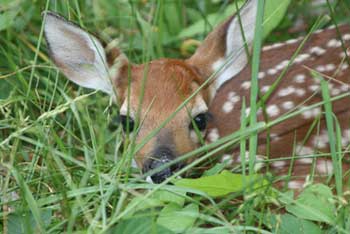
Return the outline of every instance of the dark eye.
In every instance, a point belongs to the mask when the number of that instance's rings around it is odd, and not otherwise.
[[[134,130],[135,124],[133,119],[129,116],[124,115],[120,115],[119,118],[120,118],[120,122],[122,125],[124,132],[132,132]]]
[[[131,132],[133,131],[135,126],[134,121],[129,115],[129,117],[125,115],[120,115],[113,117],[111,123],[109,124],[109,128],[111,131],[115,131],[120,125],[121,124],[124,131],[127,132]]]
[[[203,113],[199,114],[195,117],[193,119],[189,127],[191,128],[189,129],[195,129],[193,125],[195,124],[197,126],[198,130],[202,131],[206,129],[208,120],[208,113]]]

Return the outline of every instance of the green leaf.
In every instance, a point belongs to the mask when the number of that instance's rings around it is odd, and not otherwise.
[[[236,12],[236,5],[237,4],[233,3],[228,5],[224,12],[221,12],[210,14],[206,17],[206,19],[199,20],[199,21],[187,27],[178,34],[178,38],[181,39],[192,37],[198,34],[204,33],[212,30],[212,26],[218,25],[218,24],[222,22],[227,18],[232,15]],[[238,4],[238,7],[242,6],[245,1],[243,0],[239,0],[237,6]]]
[[[194,204],[190,204],[183,208],[175,203],[171,203],[162,209],[162,210],[159,215],[159,217],[157,221],[158,224],[163,226],[176,233],[182,233],[187,229],[192,227],[196,220],[199,215],[199,210],[198,205]]]
[[[128,213],[126,216],[126,218],[132,217],[136,212],[144,210],[158,207],[162,207],[164,204],[161,200],[152,198],[147,198],[140,196],[136,196],[138,197],[133,198],[129,204],[128,203],[128,207],[133,207]]]
[[[313,222],[301,219],[289,214],[285,214],[280,217],[276,216],[275,215],[275,220],[271,223],[273,223],[273,233],[284,234],[292,234],[296,233],[301,234],[319,234],[323,233],[319,226],[314,223]]]
[[[136,217],[125,220],[123,220],[115,227],[110,229],[107,233],[110,234],[116,234],[114,233],[123,234],[147,234],[151,233],[168,234],[175,234],[172,231],[162,226],[157,224],[153,216],[145,216],[143,217]]]
[[[14,22],[15,18],[19,12],[20,10],[20,8],[16,8],[18,9],[7,11],[6,11],[0,14],[0,31],[4,30],[10,27],[11,27]]]
[[[164,203],[175,203],[182,207],[184,205],[185,201],[185,192],[182,193],[184,194],[177,194],[173,192],[165,190],[157,190],[152,196],[152,198],[160,201]]]
[[[0,79],[0,100],[3,99],[7,99],[10,94],[12,90],[12,89],[11,85],[4,80]]]
[[[263,26],[264,27],[263,38],[270,34],[273,29],[279,25],[285,14],[291,1],[292,0],[267,0],[265,3],[264,19]]]
[[[231,234],[232,232],[232,228],[228,227],[215,227],[213,228],[197,228],[193,229],[185,233],[192,234]]]
[[[235,3],[230,3],[227,7],[224,12],[220,12],[208,15],[206,19],[203,19],[191,25],[183,30],[178,34],[178,38],[181,39],[193,37],[198,34],[204,33],[212,30],[211,26],[217,25],[222,22],[230,16],[236,13],[236,8]],[[263,28],[264,26],[263,35],[264,39],[280,22],[283,18],[289,5],[291,1],[289,0],[267,0],[265,3],[264,15],[264,19]],[[238,3],[238,7],[241,7],[245,1],[239,0]]]
[[[321,184],[315,184],[305,189],[298,197],[295,201],[291,203],[286,206],[287,211],[291,213],[300,218],[305,219],[316,221],[324,222],[330,224],[335,224],[336,215],[335,217],[336,208],[332,200],[333,195],[331,189],[325,185]]]
[[[213,197],[223,196],[233,192],[241,191],[246,188],[249,184],[249,182],[254,183],[254,188],[258,188],[258,187],[266,185],[267,181],[262,179],[260,175],[254,175],[250,177],[248,176],[244,176],[240,174],[234,174],[226,170],[223,171],[223,172],[217,175],[203,177],[196,179],[181,179],[175,182],[175,185],[178,186],[196,189],[204,192]]]
[[[28,212],[17,212],[19,213],[14,213],[9,215],[8,220],[8,233],[15,234],[33,233],[37,233],[38,229],[37,222],[36,222],[32,213]],[[45,227],[47,227],[51,222],[52,215],[52,211],[48,209],[46,209],[41,211],[41,217],[40,217]]]
[[[225,163],[218,163],[214,166],[208,170],[206,170],[203,174],[203,176],[209,176],[217,174],[221,172],[228,164],[228,162],[223,162]]]

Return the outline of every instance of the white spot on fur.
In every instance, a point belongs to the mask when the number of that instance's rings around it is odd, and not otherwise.
[[[280,161],[275,161],[271,163],[271,166],[275,168],[276,169],[280,169],[284,168],[287,164],[287,163],[284,159],[282,162],[282,160]]]
[[[265,72],[259,72],[258,75],[258,79],[263,79],[265,76]]]
[[[285,60],[283,61],[276,66],[275,69],[280,70],[282,70],[286,68],[290,62],[289,60]]]
[[[296,162],[300,164],[311,164],[313,160],[312,158],[300,158],[302,159],[298,159]],[[308,154],[308,155],[312,154],[312,152]]]
[[[318,85],[311,85],[307,88],[311,91],[314,92],[320,89],[320,86]]]
[[[229,154],[224,154],[221,159],[221,162],[224,163],[228,165],[232,165],[233,163],[233,156]]]
[[[333,88],[329,90],[331,91],[330,92],[332,96],[336,96],[340,94],[341,92],[341,90],[337,88]]]
[[[312,108],[314,109],[307,109],[307,107],[301,107],[301,109],[303,112],[301,113],[304,118],[307,119],[313,118],[317,116],[321,113],[321,111],[320,107]]]
[[[267,113],[269,116],[274,117],[278,115],[279,115],[280,111],[278,107],[276,106],[278,105],[271,105],[266,108]]]
[[[333,166],[331,161],[327,160],[318,160],[317,163],[317,167],[316,165],[317,171],[321,174],[328,175],[333,173]]]
[[[251,82],[249,81],[244,81],[241,85],[242,88],[246,90],[248,90],[251,86]]]
[[[343,40],[345,41],[350,40],[350,34],[344,34],[342,37]]]
[[[303,156],[304,155],[310,155],[314,153],[314,151],[311,147],[305,146],[299,143],[298,145],[297,143],[296,151],[297,155]]]
[[[343,86],[342,84],[340,88],[342,92],[345,92],[349,90],[349,85],[347,84],[343,84]]]
[[[247,116],[251,113],[250,112],[251,108],[249,107],[248,106],[245,110],[246,117]]]
[[[309,54],[307,54],[303,53],[305,54],[300,54],[295,58],[294,62],[297,63],[301,63],[305,61],[306,60],[312,56]]]
[[[336,39],[332,39],[327,43],[327,47],[332,48],[336,48],[341,46],[341,41],[340,41]]]
[[[232,91],[230,92],[229,92],[228,96],[228,100],[233,103],[236,103],[240,101],[240,96],[237,95],[236,92]]]
[[[210,142],[213,142],[219,139],[220,135],[219,137],[219,132],[217,128],[212,128],[214,129],[210,129],[208,132],[208,136],[207,137]]]
[[[329,142],[328,134],[326,130],[322,130],[322,131],[319,135],[315,135],[312,140],[312,143],[314,147],[319,148],[326,148]]]
[[[326,71],[332,71],[337,67],[333,64],[327,64],[325,67]]]
[[[343,147],[348,147],[348,146],[350,142],[350,129],[347,129],[342,132],[342,137],[341,142]]]
[[[343,71],[347,69],[348,69],[349,65],[347,63],[343,63],[341,66],[341,70]]]
[[[304,83],[305,81],[306,76],[303,74],[299,74],[294,77],[294,81],[297,83]]]
[[[304,184],[304,182],[296,180],[292,181],[289,181],[288,184],[288,188],[291,189],[302,189]]]
[[[237,95],[236,92],[232,91],[230,92],[229,92],[227,97],[227,101],[223,104],[222,109],[224,113],[229,113],[233,110],[236,103],[240,101],[240,96]]]
[[[301,39],[290,39],[285,42],[287,44],[293,44],[299,41]]]
[[[319,56],[323,55],[326,51],[326,50],[318,46],[314,46],[316,47],[312,47],[310,50],[310,53],[314,54],[318,56]]]
[[[269,68],[271,69],[268,69],[267,73],[270,75],[274,75],[277,74],[278,70],[273,68]]]
[[[271,86],[267,85],[265,87],[264,85],[261,89],[261,92],[264,93],[265,93],[269,90]]]
[[[294,104],[292,101],[286,101],[282,103],[282,108],[286,110],[290,110],[290,109],[294,108],[295,105]]]
[[[285,45],[283,44],[285,43],[277,43],[263,47],[263,51],[265,51],[273,49],[279,48]]]
[[[300,97],[304,96],[306,92],[305,90],[301,88],[297,88],[296,90],[295,88],[295,94]]]
[[[234,108],[234,103],[230,102],[232,101],[227,101],[223,104],[222,109],[222,111],[225,113],[230,113]]]
[[[271,132],[270,137],[272,141],[276,141],[280,140],[280,138],[276,133],[272,133]]]
[[[295,88],[292,86],[288,86],[290,87],[284,88],[279,90],[278,95],[278,96],[283,97],[287,96],[295,92]]]
[[[315,69],[317,70],[315,71],[321,72],[325,72],[326,71],[326,67],[323,65],[318,65]]]

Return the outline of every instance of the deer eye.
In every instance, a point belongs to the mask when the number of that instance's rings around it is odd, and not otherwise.
[[[209,114],[207,113],[202,113],[198,114],[198,115],[194,117],[189,127],[191,129],[195,129],[194,124],[195,124],[198,129],[198,130],[202,131],[206,129],[208,120],[209,118]]]
[[[122,125],[124,132],[131,132],[133,131],[135,127],[135,123],[133,119],[129,116],[125,115],[120,115],[119,118],[119,120]]]
[[[134,130],[135,126],[134,120],[129,116],[125,115],[119,115],[114,117],[109,125],[109,129],[112,131],[115,131],[120,125],[121,124],[124,131],[125,132],[131,132]]]

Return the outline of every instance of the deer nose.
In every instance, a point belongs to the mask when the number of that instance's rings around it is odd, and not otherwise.
[[[170,164],[171,161],[175,159],[174,153],[168,148],[160,148],[156,150],[155,150],[152,157],[149,158],[145,163],[143,168],[143,172],[145,173],[156,169],[157,168],[164,166],[166,164]],[[161,183],[168,178],[173,175],[173,173],[177,171],[183,167],[183,165],[180,161],[179,163],[172,164],[159,171],[156,172],[151,175],[151,178],[154,183]]]

